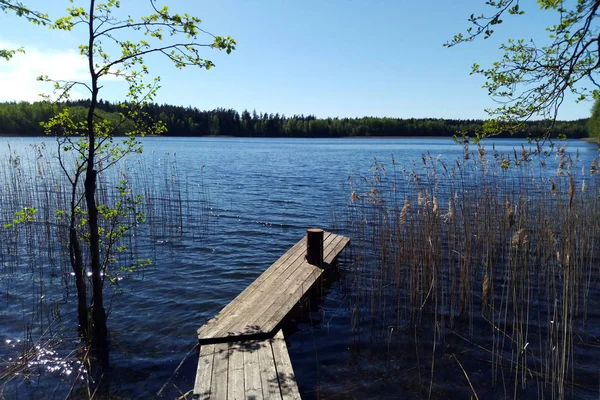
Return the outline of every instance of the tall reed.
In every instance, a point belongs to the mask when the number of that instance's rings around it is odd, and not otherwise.
[[[3,303],[0,321],[5,339],[0,344],[0,395],[18,389],[23,377],[29,381],[44,374],[59,374],[76,387],[89,378],[80,368],[84,363],[85,350],[77,351],[77,342],[76,293],[69,260],[68,241],[68,222],[61,218],[61,210],[68,210],[70,186],[54,155],[54,144],[40,144],[23,151],[10,150],[0,161],[0,289]],[[119,196],[116,186],[125,186],[128,193],[144,195],[136,208],[145,215],[146,223],[140,225],[135,223],[133,214],[127,215],[122,225],[133,227],[117,245],[124,246],[113,262],[111,278],[113,285],[107,285],[106,290],[113,294],[131,266],[141,259],[156,257],[156,243],[198,239],[206,235],[209,225],[208,198],[207,190],[201,181],[188,179],[187,170],[180,170],[175,154],[152,154],[127,158],[98,177],[98,199],[101,204],[114,205]],[[17,223],[13,222],[24,209],[34,209],[30,219]],[[69,390],[69,384],[61,388]]]
[[[599,355],[596,336],[600,321],[596,311],[600,297],[600,176],[597,157],[591,165],[581,166],[560,146],[551,158],[536,156],[524,148],[506,155],[479,145],[473,152],[466,144],[462,161],[448,161],[426,154],[410,168],[398,166],[393,157],[387,167],[376,159],[369,176],[350,178],[351,193],[347,217],[347,229],[351,232],[356,256],[351,278],[354,285],[353,309],[360,317],[351,323],[356,331],[366,324],[374,333],[371,337],[389,341],[390,328],[398,334],[398,340],[411,340],[416,348],[419,376],[427,376],[422,385],[430,397],[436,386],[436,365],[452,356],[468,378],[468,368],[485,368],[488,381],[467,382],[471,391],[483,386],[499,388],[503,398],[520,398],[533,392],[540,398],[564,398],[575,389],[598,391],[599,371],[589,375],[587,366],[579,363],[588,351]],[[423,343],[428,343],[427,358],[423,353]],[[457,343],[466,348],[458,355]]]

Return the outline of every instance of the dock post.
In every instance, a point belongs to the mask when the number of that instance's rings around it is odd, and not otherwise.
[[[321,229],[307,229],[307,250],[306,259],[308,263],[317,266],[321,268],[323,267],[323,243],[324,231]]]

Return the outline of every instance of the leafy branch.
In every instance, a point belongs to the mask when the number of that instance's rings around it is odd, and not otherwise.
[[[567,95],[574,95],[577,102],[598,98],[600,94],[600,87],[597,76],[600,65],[600,31],[594,22],[597,17],[600,4],[600,0],[580,0],[571,8],[567,10],[562,1],[552,0],[537,0],[542,10],[554,16],[558,21],[546,29],[551,44],[544,46],[537,46],[534,40],[510,39],[499,48],[505,53],[500,60],[487,67],[483,67],[478,64],[473,65],[472,74],[481,74],[487,79],[483,87],[500,106],[486,110],[493,120],[486,127],[485,134],[490,135],[504,130],[515,131],[524,127],[523,123],[531,119],[542,119],[550,121],[549,128],[553,125],[557,118],[559,110]],[[472,41],[481,35],[487,40],[494,32],[495,26],[501,24],[503,15],[523,15],[524,11],[520,9],[518,0],[487,1],[487,4],[495,10],[489,15],[470,16],[469,21],[473,26],[464,34],[459,33],[445,45],[449,47]]]

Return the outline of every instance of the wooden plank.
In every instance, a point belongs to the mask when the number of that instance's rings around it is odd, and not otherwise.
[[[285,272],[273,280],[264,283],[257,288],[251,296],[247,297],[245,302],[238,303],[237,309],[233,310],[223,318],[208,332],[204,338],[213,338],[236,337],[242,335],[258,334],[263,333],[261,329],[254,324],[258,310],[257,305],[267,296],[266,289],[270,287],[275,287],[284,283],[283,279],[287,279],[289,273],[304,261],[299,257],[293,264],[286,268]],[[199,336],[199,340],[204,339]]]
[[[293,261],[281,264],[276,272],[271,274],[269,279],[263,281],[257,285],[252,284],[253,290],[251,294],[244,297],[243,302],[237,302],[237,309],[231,310],[225,317],[221,317],[210,330],[203,330],[204,327],[199,330],[199,340],[215,338],[221,338],[230,336],[235,337],[254,334],[261,334],[269,332],[271,330],[265,330],[255,323],[256,318],[262,314],[262,310],[266,309],[275,299],[272,293],[272,288],[280,288],[285,289],[285,285],[290,283],[289,278],[299,266],[307,263],[304,258],[305,252],[305,248]],[[329,243],[337,236],[327,232],[325,242]]]
[[[335,235],[333,239],[328,245],[329,246],[324,247],[324,262],[327,263],[327,259],[331,259],[331,253],[335,247],[343,238],[342,236],[336,235]]]
[[[227,392],[227,400],[245,400],[244,367],[244,360],[242,344],[237,342],[235,343],[229,343],[229,350],[228,375],[227,383],[228,387]]]
[[[305,245],[306,241],[306,237],[301,240],[303,246],[300,249],[300,251],[295,258],[290,258],[284,262],[277,266],[278,267],[275,271],[271,271],[272,266],[263,273],[269,275],[267,279],[260,279],[264,276],[259,277],[256,281],[258,285],[254,287],[254,292],[245,298],[241,297],[244,304],[252,303],[252,301],[256,299],[257,295],[256,292],[261,290],[264,285],[271,285],[276,284],[282,279],[286,280],[286,274],[289,274],[291,268],[296,267],[305,261],[306,251]],[[329,243],[336,236],[326,231],[324,242]]]
[[[280,258],[239,295],[213,318],[198,330],[198,336],[199,340],[213,338],[217,332],[222,332],[222,326],[226,325],[228,321],[235,317],[234,313],[239,310],[240,305],[244,304],[264,282],[277,277],[284,272],[289,261],[294,261],[300,257],[304,257],[306,238],[303,238]]]
[[[306,237],[304,237],[294,245],[276,261],[255,280],[252,284],[256,284],[258,285],[269,278],[271,274],[275,272],[277,268],[289,261],[290,259],[298,257],[300,254],[305,252],[306,241]],[[236,301],[244,301],[244,296],[240,294],[240,296],[236,297],[232,303]],[[252,292],[244,290],[242,293],[246,292],[248,294]]]
[[[277,301],[278,297],[287,290],[289,286],[293,285],[298,276],[302,274],[302,269],[306,267],[317,268],[309,265],[304,259],[299,259],[288,271],[289,275],[282,275],[281,279],[277,280],[270,284],[263,284],[257,293],[257,297],[251,302],[246,303],[244,307],[240,311],[239,318],[233,319],[230,324],[224,326],[223,330],[226,334],[235,336],[249,334],[253,332],[262,333],[266,333],[271,332],[272,328],[264,328],[257,320],[265,318],[264,314],[275,301]]]
[[[248,341],[244,347],[243,353],[245,397],[248,399],[263,400],[263,393],[260,375],[260,366],[258,353],[260,346],[266,346],[265,342],[253,341]]]
[[[273,308],[274,303],[287,306],[290,302],[278,300],[276,296],[287,293],[296,293],[296,289],[290,287],[298,283],[307,289],[315,282],[302,281],[295,283],[299,273],[298,269],[308,265],[304,259],[306,251],[305,246],[306,237],[297,243],[248,287],[216,316],[198,330],[198,338],[201,343],[213,339],[235,338],[244,336],[269,333],[281,322],[272,320],[272,315],[264,315],[265,311]],[[349,243],[349,238],[327,232],[325,232],[324,248],[325,262],[330,264]],[[268,326],[263,327],[261,323],[257,323],[258,319],[269,322]],[[283,311],[276,314],[286,316]],[[311,272],[307,275],[311,276],[316,275]],[[314,278],[318,280],[318,273]],[[274,310],[280,309],[276,306]]]
[[[261,309],[261,314],[258,318],[256,323],[264,327],[265,330],[272,331],[302,297],[310,287],[321,275],[324,270],[306,263],[290,278],[290,284],[282,287],[273,294],[273,301],[268,303],[268,308]]]
[[[335,246],[333,246],[332,250],[324,258],[325,263],[330,264],[334,261],[337,257],[345,248],[350,242],[350,238],[342,236],[338,236],[338,238],[341,238]]]
[[[285,292],[278,294],[276,301],[271,304],[269,309],[265,310],[262,316],[258,319],[257,324],[263,326],[265,330],[271,331],[276,328],[279,323],[301,299],[304,295],[317,280],[323,272],[320,268],[307,264],[300,273],[295,277],[294,285],[287,288]]]
[[[261,296],[260,300],[253,304],[253,308],[249,309],[244,319],[238,319],[234,325],[228,327],[230,332],[243,332],[249,326],[262,332],[267,333],[272,331],[280,321],[264,326],[265,321],[272,322],[272,316],[269,312],[274,304],[280,301],[280,296],[287,296],[290,291],[294,293],[296,288],[300,281],[304,281],[307,275],[316,272],[315,280],[321,274],[323,270],[309,264],[303,259],[297,267],[293,269],[284,281],[279,281],[275,284],[271,286],[264,285],[261,289]],[[297,297],[296,301],[300,300]]]
[[[215,346],[213,345],[203,345],[200,349],[200,353],[194,388],[194,392],[193,392],[197,399],[204,400],[211,398],[211,383]]]
[[[278,380],[271,344],[269,340],[259,342],[261,343],[257,351],[259,360],[259,371],[263,395],[264,400],[281,399],[281,395]]]
[[[236,318],[231,317],[229,323],[223,324],[220,335],[241,336],[256,333],[267,333],[272,331],[279,324],[280,320],[274,320],[271,314],[265,314],[266,310],[270,309],[274,303],[278,302],[278,296],[287,293],[291,294],[296,292],[295,288],[289,288],[295,285],[301,284],[308,290],[321,273],[313,273],[315,267],[307,263],[302,259],[297,259],[292,266],[286,270],[289,276],[282,275],[278,280],[270,282],[265,282],[257,291],[251,301],[246,302],[235,315]],[[343,238],[337,235],[331,235],[328,241],[328,253],[331,254],[332,249],[340,244]],[[287,301],[283,303],[279,300],[279,304],[286,304],[287,310],[278,313],[282,319],[302,296],[303,292],[298,295],[291,302]],[[306,274],[314,276],[311,282],[306,281]],[[309,271],[298,271],[298,269],[306,268],[308,265]],[[270,322],[265,326],[263,326],[264,320]]]
[[[215,347],[211,385],[211,400],[227,400],[228,378],[229,350],[229,344],[227,343],[213,345],[216,346]]]
[[[322,273],[321,269],[305,262],[290,278],[290,285],[283,285],[273,290],[269,297],[273,300],[267,309],[263,308],[259,309],[261,314],[257,320],[256,325],[261,326],[264,331],[269,332],[273,330],[320,277]],[[343,240],[335,240],[331,247],[335,247],[343,249],[348,242],[342,243],[346,238],[335,235]],[[329,255],[333,254],[333,249]]]
[[[199,329],[199,336],[202,330],[206,331],[212,324],[218,324],[222,318],[223,318],[236,308],[240,303],[244,302],[247,297],[253,293],[255,289],[261,285],[264,281],[270,278],[271,274],[275,273],[277,269],[291,258],[295,259],[300,256],[303,251],[304,242],[301,240],[280,258],[268,269],[262,274],[238,296],[231,302],[221,310],[218,314]]]
[[[283,290],[292,282],[290,278],[300,266],[307,265],[303,254],[287,265],[282,265],[276,275],[272,275],[272,279],[265,281],[259,286],[255,288],[254,293],[247,297],[244,302],[238,305],[238,310],[232,312],[227,320],[221,320],[219,335],[231,335],[236,336],[245,331],[249,333],[254,332],[263,333],[270,332],[270,330],[264,330],[255,324],[255,318],[262,315],[263,310],[267,308],[275,299],[275,295],[274,290]],[[336,235],[327,233],[325,243],[330,243]],[[242,322],[238,319],[241,315],[244,319]]]
[[[336,239],[337,239],[335,243],[330,246],[328,253],[324,257],[324,261],[329,264],[334,261],[342,250],[347,246],[350,241],[350,239],[346,237],[338,235]]]
[[[283,334],[280,329],[271,341],[272,343],[273,357],[275,362],[282,399],[287,400],[300,400],[300,396],[292,366]]]

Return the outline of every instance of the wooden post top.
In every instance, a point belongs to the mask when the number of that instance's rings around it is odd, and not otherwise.
[[[322,268],[323,266],[323,259],[324,253],[323,248],[324,230],[320,229],[307,229],[307,238],[306,259],[309,264]]]

